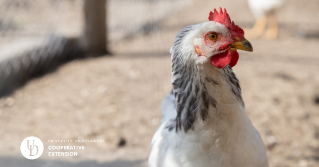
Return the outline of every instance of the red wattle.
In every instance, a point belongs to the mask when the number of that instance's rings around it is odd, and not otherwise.
[[[231,49],[229,47],[228,51],[214,56],[212,57],[211,58],[211,64],[216,67],[219,68],[224,68],[231,63],[232,57]]]
[[[228,48],[228,51],[211,57],[211,64],[216,67],[219,68],[224,68],[228,65],[230,65],[232,67],[236,65],[239,59],[239,55],[237,51],[238,50],[233,50],[232,52],[230,48]]]
[[[239,58],[239,54],[238,54],[237,50],[233,50],[235,51],[232,51],[231,55],[232,55],[231,61],[229,65],[232,67],[236,65],[237,63]]]

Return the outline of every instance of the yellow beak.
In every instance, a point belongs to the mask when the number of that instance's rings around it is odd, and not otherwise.
[[[253,48],[251,44],[247,39],[244,38],[240,41],[238,41],[234,43],[231,45],[229,46],[234,49],[238,49],[246,51],[253,52]]]

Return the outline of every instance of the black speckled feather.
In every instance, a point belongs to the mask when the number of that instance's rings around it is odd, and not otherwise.
[[[181,51],[182,47],[181,44],[184,38],[192,29],[196,27],[196,26],[189,26],[180,31],[177,35],[173,46],[171,50],[172,58],[172,72],[173,76],[172,78],[173,90],[175,98],[176,108],[177,114],[176,118],[171,121],[166,127],[170,131],[175,128],[176,132],[183,129],[186,132],[191,129],[193,129],[194,122],[199,118],[205,121],[209,115],[208,111],[210,106],[216,109],[217,105],[217,102],[215,98],[209,95],[205,85],[205,82],[215,86],[219,86],[219,83],[212,78],[208,78],[207,76],[203,76],[199,71],[198,67],[194,64],[188,64],[182,61],[183,56]],[[224,73],[224,77],[231,86],[231,91],[242,104],[244,104],[241,95],[241,89],[239,85],[239,82],[232,70],[228,65],[227,67],[223,69]]]

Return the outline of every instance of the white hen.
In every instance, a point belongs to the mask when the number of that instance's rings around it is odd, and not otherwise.
[[[271,39],[275,39],[277,37],[278,33],[278,25],[277,21],[276,14],[279,8],[284,4],[284,0],[248,0],[248,3],[251,11],[257,20],[252,30],[251,31],[252,36],[255,37],[259,37],[268,23],[268,27],[267,38]]]
[[[162,105],[162,112],[163,116],[160,127],[156,132],[152,140],[152,146],[149,158],[149,167],[268,167],[268,162],[264,145],[260,136],[252,124],[246,113],[238,80],[232,71],[231,67],[236,65],[239,57],[237,49],[252,51],[252,45],[245,39],[243,30],[231,21],[226,11],[221,9],[219,13],[215,9],[209,16],[210,21],[186,27],[177,34],[173,47],[171,48],[172,68],[172,78],[173,90],[165,99]]]

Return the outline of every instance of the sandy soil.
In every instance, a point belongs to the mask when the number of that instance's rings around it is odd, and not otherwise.
[[[247,28],[253,24],[254,19],[250,14],[245,0],[231,1],[207,1],[203,0],[199,3],[194,3],[186,7],[182,12],[172,16],[162,23],[158,31],[148,35],[126,40],[113,44],[111,47],[115,55],[111,57],[91,58],[73,61],[46,75],[32,80],[11,95],[0,99],[0,166],[146,166],[151,139],[160,121],[160,105],[162,100],[171,89],[170,79],[171,75],[170,58],[168,51],[173,42],[175,34],[182,28],[188,25],[206,21],[208,11],[220,6],[227,8],[232,19],[241,26]],[[319,3],[314,0],[308,0],[306,4],[296,0],[287,0],[288,4],[281,10],[278,19],[280,23],[280,34],[278,39],[271,41],[262,38],[250,40],[255,48],[253,53],[240,52],[240,60],[234,70],[241,83],[247,113],[260,133],[267,148],[270,166],[279,167],[294,166],[307,167],[314,167],[319,166],[319,58],[317,51],[319,44],[319,38],[306,38],[308,32],[314,33],[318,32],[319,20],[311,20],[319,15]],[[53,143],[64,145],[83,145],[87,148],[77,157],[47,157],[48,150],[44,150],[44,155],[36,161],[30,161],[21,156],[19,147],[22,140],[26,137],[34,135],[41,139],[45,146],[50,145],[49,140],[103,139],[104,143]]]

